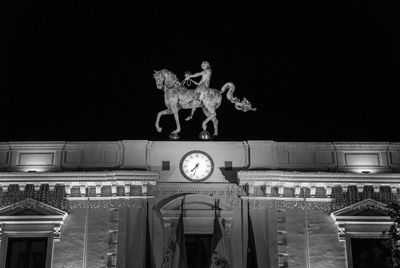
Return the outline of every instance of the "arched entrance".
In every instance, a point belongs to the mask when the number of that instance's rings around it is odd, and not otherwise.
[[[211,247],[211,241],[213,230],[213,223],[215,215],[214,209],[215,207],[215,198],[209,195],[193,194],[181,195],[171,196],[167,199],[159,202],[159,208],[163,218],[164,228],[164,251],[165,251],[174,231],[180,215],[181,211],[182,198],[185,198],[183,208],[183,217],[186,246],[189,263],[189,268],[208,267],[206,262],[210,259]],[[223,230],[225,243],[228,249],[229,255],[230,234],[233,210],[224,200],[219,200],[219,204],[217,212]]]

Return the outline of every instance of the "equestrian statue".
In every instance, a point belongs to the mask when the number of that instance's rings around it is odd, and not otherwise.
[[[203,139],[209,139],[210,136],[207,131],[207,122],[212,121],[214,129],[214,136],[218,136],[218,120],[216,116],[216,109],[220,106],[222,99],[222,94],[228,89],[226,96],[229,101],[234,104],[235,108],[244,112],[256,110],[246,98],[240,101],[238,98],[233,96],[235,88],[234,84],[230,82],[225,83],[220,90],[214,89],[209,87],[212,72],[208,61],[203,61],[201,65],[202,71],[194,74],[186,73],[184,79],[181,83],[175,74],[165,69],[154,72],[153,76],[156,82],[157,88],[164,90],[164,99],[167,109],[160,111],[157,115],[155,126],[158,132],[163,131],[159,124],[160,118],[164,115],[173,114],[176,122],[176,129],[170,133],[170,139],[179,139],[178,134],[181,130],[178,111],[181,109],[191,109],[191,114],[184,120],[188,121],[192,118],[197,108],[201,108],[206,117],[202,124],[203,131],[199,137]],[[192,83],[196,85],[196,89],[189,89],[184,86],[190,86]],[[190,78],[201,77],[200,81],[196,82]]]

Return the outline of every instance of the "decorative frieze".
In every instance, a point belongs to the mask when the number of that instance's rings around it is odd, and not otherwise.
[[[321,198],[335,198],[336,208],[342,207],[368,198],[375,199],[385,203],[389,203],[398,198],[398,190],[400,187],[400,174],[391,173],[387,174],[367,174],[345,173],[311,172],[268,171],[240,171],[238,174],[239,185],[248,197],[275,197],[290,198],[294,197]]]
[[[143,207],[143,198],[127,197],[122,198],[118,197],[109,197],[105,198],[99,197],[88,198],[67,198],[68,202],[68,206],[69,210],[75,209],[94,208],[110,208],[108,209],[126,207],[139,209]],[[144,197],[147,198],[149,197]]]
[[[235,184],[227,183],[224,184],[218,183],[209,184],[205,183],[193,183],[189,184],[173,183],[159,183],[155,188],[155,196],[160,197],[165,197],[173,195],[186,193],[187,194],[200,194],[204,195],[211,196],[217,199],[220,198],[225,200],[232,205],[237,205],[239,202],[239,197],[242,193],[242,189]]]
[[[32,185],[37,192],[42,185],[48,185],[51,192],[57,186],[64,186],[66,197],[91,196],[91,186],[94,190],[96,196],[117,196],[124,195],[128,196],[149,195],[153,195],[153,189],[156,184],[158,177],[158,172],[142,171],[114,171],[112,172],[106,171],[104,172],[74,172],[52,173],[27,173],[23,172],[13,173],[0,173],[0,187],[3,193],[8,192],[11,185],[17,185],[19,192],[25,192],[26,185]]]
[[[332,211],[333,200],[329,198],[290,198],[268,197],[242,197],[243,199],[247,199],[249,203],[250,208],[255,209],[275,208],[276,209],[304,209],[317,210],[328,211],[328,212]]]
[[[158,177],[157,173],[152,172],[134,171],[116,171],[114,172],[76,172],[54,173],[26,173],[22,172],[14,173],[0,173],[0,208],[20,201],[25,199],[30,198],[60,209],[67,211],[76,208],[117,208],[123,206],[141,208],[141,202],[137,198],[141,199],[151,197]]]
[[[63,185],[58,185],[51,190],[48,184],[43,184],[38,187],[34,187],[29,184],[24,187],[20,187],[20,185],[16,184],[12,184],[7,187],[3,187],[3,191],[0,198],[0,208],[6,206],[11,205],[29,198],[40,202],[47,205],[66,211],[68,210],[68,206],[67,202],[65,198],[65,191]],[[34,189],[38,189],[37,191]]]

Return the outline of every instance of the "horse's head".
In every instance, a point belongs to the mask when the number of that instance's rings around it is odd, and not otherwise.
[[[164,70],[154,72],[153,77],[155,78],[158,90],[159,89],[163,89],[164,83],[167,88],[172,88],[180,85],[180,83],[175,74],[165,69],[162,69]]]
[[[163,89],[165,78],[164,73],[163,75],[163,70],[159,71],[154,71],[153,78],[155,79],[157,88],[159,89]]]

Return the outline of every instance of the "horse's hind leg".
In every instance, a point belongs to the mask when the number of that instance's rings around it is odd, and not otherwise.
[[[215,114],[215,116],[211,118],[212,122],[213,122],[214,130],[214,136],[217,136],[218,134],[218,120],[216,116]]]
[[[162,130],[162,129],[159,125],[159,123],[161,116],[168,114],[171,114],[172,112],[172,111],[169,107],[168,109],[161,111],[157,114],[157,116],[155,126],[158,132],[161,132]]]
[[[203,108],[203,111],[207,117],[203,122],[202,125],[203,130],[206,130],[207,128],[207,123],[211,120],[213,121],[214,129],[214,135],[218,135],[218,121],[216,117],[216,113],[215,110],[207,109],[208,108]]]
[[[185,121],[188,121],[192,119],[195,112],[197,108],[193,108],[191,109],[191,113],[186,119],[185,117]]]

